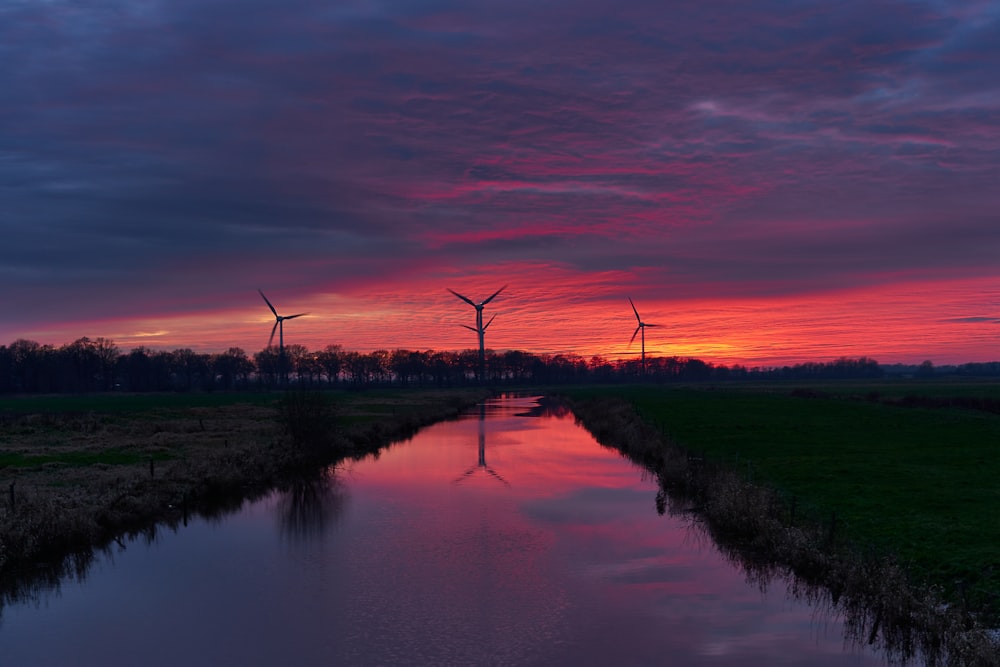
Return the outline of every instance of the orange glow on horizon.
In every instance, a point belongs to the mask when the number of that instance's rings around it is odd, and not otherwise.
[[[628,344],[637,323],[627,300],[631,295],[644,321],[658,326],[646,328],[646,355],[691,357],[722,365],[771,366],[867,355],[883,363],[916,363],[929,358],[937,364],[1000,360],[1000,312],[1000,278],[927,283],[916,282],[811,295],[723,299],[652,297],[665,291],[648,287],[621,288],[637,277],[620,272],[581,274],[549,267],[523,266],[487,277],[429,276],[402,285],[384,284],[349,293],[325,292],[296,296],[275,289],[267,293],[281,315],[309,311],[309,316],[285,322],[285,342],[318,351],[331,344],[366,353],[376,349],[446,350],[475,349],[478,345],[475,333],[463,327],[475,325],[475,310],[446,291],[446,286],[479,301],[509,281],[509,287],[485,308],[485,320],[497,315],[486,334],[486,347],[499,351],[515,349],[538,354],[570,354],[614,360],[640,357],[640,336]],[[238,346],[251,354],[265,347],[275,320],[255,291],[250,289],[238,308],[175,316],[67,323],[21,334],[9,339],[24,338],[58,346],[84,336],[109,338],[124,350],[142,346],[157,350],[187,348],[200,352],[217,352]]]

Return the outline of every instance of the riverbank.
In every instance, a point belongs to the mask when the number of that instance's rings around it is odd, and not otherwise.
[[[287,429],[288,405],[279,394],[101,396],[6,399],[0,407],[0,610],[4,600],[16,599],[69,575],[83,573],[95,551],[125,536],[185,522],[190,514],[212,515],[234,509],[244,501],[286,484],[308,471],[346,459],[364,457],[393,442],[413,435],[421,426],[452,417],[490,395],[482,389],[461,390],[330,392],[322,394],[332,410],[311,416],[328,427],[320,447],[316,442],[302,443],[295,429]]]
[[[968,435],[997,426],[997,416],[908,413],[909,408],[835,403],[771,388],[764,392],[630,387],[568,390],[577,419],[605,446],[612,446],[656,475],[662,490],[663,510],[690,515],[752,579],[764,587],[771,579],[796,574],[791,587],[802,596],[821,601],[844,615],[852,642],[877,644],[895,659],[917,656],[931,664],[997,664],[997,648],[991,628],[996,615],[990,607],[991,548],[979,562],[944,563],[938,570],[916,566],[912,554],[904,559],[891,547],[894,537],[909,532],[910,526],[882,528],[884,522],[899,522],[888,505],[897,502],[910,505],[910,522],[928,527],[922,508],[932,501],[925,497],[892,496],[891,491],[910,482],[883,473],[897,446],[908,448],[913,459],[925,455],[908,428],[900,431],[899,419],[925,432],[930,422],[942,422],[953,433]],[[978,597],[969,596],[971,585],[946,587],[932,577],[934,572],[953,572],[956,566],[987,575],[974,580]],[[926,552],[938,554],[952,550],[976,549],[977,544],[941,545],[937,534],[925,531]],[[825,447],[859,465],[860,472],[818,456]],[[988,503],[973,510],[984,524],[995,520]],[[937,475],[939,486],[949,479],[940,463],[926,468]],[[846,451],[832,441],[843,434],[855,444]],[[953,461],[950,474],[961,477],[963,466]],[[988,541],[991,527],[986,527],[976,539]],[[880,430],[879,419],[890,419],[889,431]],[[853,430],[875,432],[879,439],[861,436]],[[933,451],[935,429],[925,434]],[[996,445],[995,439],[979,443],[984,450]],[[956,432],[954,418],[967,425]],[[976,489],[960,488],[955,492],[967,495]],[[854,513],[843,508],[842,503],[858,507]],[[844,492],[838,485],[849,484],[853,490]],[[846,416],[840,410],[868,416]],[[951,459],[962,459],[952,450]]]

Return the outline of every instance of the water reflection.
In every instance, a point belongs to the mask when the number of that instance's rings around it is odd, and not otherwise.
[[[766,594],[773,590],[784,591],[789,599],[807,604],[820,618],[841,619],[845,644],[862,653],[874,648],[892,664],[997,664],[996,643],[971,615],[923,596],[929,592],[912,589],[902,568],[893,560],[837,547],[834,528],[795,520],[794,509],[790,515],[776,492],[753,484],[727,466],[713,465],[678,448],[651,449],[640,443],[660,437],[638,421],[632,410],[594,407],[584,414],[607,435],[606,443],[652,474],[658,484],[655,499],[657,513],[682,521],[695,542],[709,543],[726,561],[743,574],[747,584]],[[618,428],[606,428],[612,420],[618,420]]]
[[[516,417],[567,418],[572,416],[572,411],[565,402],[548,396],[532,397],[532,402],[527,409],[522,409],[514,413]],[[516,395],[506,395],[504,398],[508,400],[516,398]]]
[[[10,605],[37,603],[43,596],[58,594],[64,582],[83,582],[96,557],[93,550],[70,553],[53,564],[42,564],[28,572],[14,572],[0,580],[0,632],[3,627],[3,610]],[[106,546],[103,553],[111,553]]]
[[[113,562],[116,554],[126,551],[129,544],[154,545],[161,534],[176,532],[180,524],[187,525],[187,513],[181,517],[177,516],[106,539],[104,543],[92,548],[86,548],[54,555],[47,561],[38,562],[18,570],[11,570],[0,578],[0,628],[3,624],[4,610],[9,606],[38,603],[58,598],[64,585],[83,585],[92,567],[101,561]],[[208,505],[206,509],[206,516],[216,516],[219,510],[217,505]],[[229,503],[229,512],[233,511]]]
[[[292,541],[307,541],[322,538],[328,527],[337,521],[345,513],[348,496],[347,489],[338,479],[335,468],[331,467],[296,481],[279,495],[277,506],[277,513],[279,520],[279,530],[284,537]]]
[[[488,475],[505,485],[510,486],[509,482],[486,463],[486,406],[484,402],[478,409],[478,461],[476,465],[469,468],[460,476],[453,481],[457,484],[460,483],[478,471],[483,471]]]
[[[658,486],[632,464],[599,445],[561,409],[536,405],[531,399],[507,397],[492,402],[461,419],[428,427],[408,442],[318,480],[268,496],[218,523],[193,518],[188,527],[149,546],[134,542],[111,563],[103,559],[84,586],[65,586],[62,598],[47,605],[12,607],[7,627],[0,630],[0,665],[126,664],[140,654],[145,665],[286,664],[412,665],[425,664],[564,665],[595,664],[650,665],[869,665],[883,662],[871,653],[844,653],[837,619],[819,622],[813,609],[788,602],[782,589],[762,597],[704,536],[694,539],[686,517],[660,516],[649,503]],[[472,472],[456,485],[455,474],[469,466],[473,444],[480,449]],[[509,485],[498,484],[486,467],[500,471]]]

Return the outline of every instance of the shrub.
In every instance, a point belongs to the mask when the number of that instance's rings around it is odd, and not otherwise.
[[[328,454],[336,425],[336,415],[335,406],[331,397],[320,391],[288,391],[279,402],[279,418],[294,446],[300,454],[309,457],[316,457]]]

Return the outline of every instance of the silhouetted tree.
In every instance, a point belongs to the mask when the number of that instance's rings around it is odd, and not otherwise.
[[[13,385],[14,363],[13,356],[9,348],[5,345],[0,346],[0,393],[8,393],[13,391]]]
[[[309,353],[306,347],[300,344],[286,344],[283,350],[284,354],[283,367],[283,378],[286,383],[293,380],[298,384],[300,372],[309,373],[310,365],[307,359]]]
[[[120,356],[118,362],[118,373],[123,378],[124,389],[128,391],[143,392],[154,390],[159,386],[153,370],[154,366],[147,349],[143,346],[139,346],[130,351],[127,355]]]
[[[294,344],[285,347],[285,368],[277,348],[266,348],[250,357],[237,346],[218,354],[198,354],[189,349],[153,352],[140,346],[123,355],[110,339],[84,337],[57,349],[22,338],[0,348],[0,392],[67,392],[106,391],[120,385],[128,391],[181,391],[248,388],[254,378],[261,387],[285,386],[286,368],[294,374],[291,380],[305,388],[337,383],[341,379],[357,387],[379,384],[462,386],[478,381],[478,350],[446,351],[376,350],[370,353],[346,352],[338,345],[329,345],[321,352],[310,352],[305,346]],[[717,366],[695,358],[647,356],[645,373],[639,359],[633,358],[612,362],[599,355],[587,359],[575,354],[537,355],[520,350],[486,351],[483,379],[495,384],[541,384],[636,381],[662,383],[730,380],[851,379],[882,377],[886,369],[869,357],[841,358],[831,362],[811,362],[775,368]],[[917,367],[890,366],[893,373],[914,373],[924,378],[946,373],[1000,376],[1000,361],[938,368],[929,360]]]
[[[208,355],[201,355],[188,348],[174,350],[171,354],[172,359],[172,378],[175,390],[180,391],[188,391],[196,389],[212,389],[214,377],[210,371],[211,364]]]
[[[342,362],[342,357],[343,351],[340,345],[329,344],[318,356],[318,361],[326,376],[329,384],[333,385],[337,383],[340,373]]]
[[[258,382],[265,387],[275,387],[278,385],[281,375],[280,355],[277,349],[272,347],[268,347],[254,354],[254,361],[257,371]]]
[[[403,349],[397,349],[390,354],[389,366],[392,373],[402,386],[410,386],[412,382],[422,386],[429,373],[429,365],[427,359],[429,352],[412,351]]]
[[[13,365],[13,379],[14,391],[31,392],[58,391],[58,382],[53,376],[55,351],[50,345],[43,346],[34,341],[19,339],[13,342],[9,348]]]
[[[212,372],[224,390],[233,390],[239,388],[246,388],[249,384],[249,378],[254,369],[254,365],[243,349],[238,347],[231,347],[226,352],[215,355],[211,358]]]
[[[116,379],[115,375],[117,360],[120,355],[118,347],[112,340],[101,337],[97,337],[93,342],[93,350],[98,362],[98,374],[99,382],[102,386],[97,387],[104,392],[113,389],[116,384]]]
[[[367,363],[359,352],[349,351],[343,354],[341,358],[342,364],[342,368],[347,380],[354,386],[359,386],[368,382],[367,371]]]
[[[369,381],[379,384],[383,384],[388,383],[391,377],[391,354],[388,350],[382,349],[378,349],[367,355],[367,372],[369,377]]]

